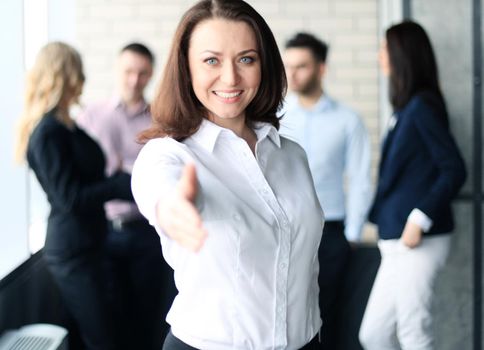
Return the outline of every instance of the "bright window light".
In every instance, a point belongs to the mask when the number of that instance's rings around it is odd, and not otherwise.
[[[48,0],[24,0],[24,36],[25,68],[28,69],[32,66],[36,56],[41,47],[48,42]]]
[[[48,0],[24,0],[24,61],[26,70],[31,68],[39,51],[48,41]],[[29,221],[28,225],[29,247],[29,252],[34,253],[43,247],[45,238],[49,205],[43,192],[34,175],[30,172],[29,181]]]

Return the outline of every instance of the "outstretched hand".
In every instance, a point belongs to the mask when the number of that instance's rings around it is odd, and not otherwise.
[[[157,218],[160,226],[164,231],[166,235],[177,242],[184,247],[195,252],[199,251],[203,244],[207,235],[207,231],[203,228],[201,216],[195,206],[195,202],[198,190],[196,171],[194,164],[187,164],[183,170],[182,175],[171,195],[164,198],[158,203],[157,210]]]

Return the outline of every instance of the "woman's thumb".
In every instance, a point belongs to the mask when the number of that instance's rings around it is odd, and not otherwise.
[[[184,168],[182,172],[182,176],[181,177],[178,184],[179,190],[182,195],[189,200],[193,202],[195,200],[198,190],[197,178],[196,173],[195,165],[189,162]]]

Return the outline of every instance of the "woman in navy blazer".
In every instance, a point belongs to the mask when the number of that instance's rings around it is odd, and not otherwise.
[[[381,264],[370,297],[360,331],[360,340],[365,349],[372,350],[413,349],[433,349],[432,320],[430,310],[433,293],[433,283],[438,272],[446,260],[450,246],[450,234],[454,227],[451,203],[466,179],[464,162],[449,130],[449,122],[444,100],[439,86],[436,62],[429,38],[422,27],[415,22],[407,21],[391,27],[386,31],[386,39],[380,51],[380,64],[383,73],[390,78],[390,99],[394,112],[389,124],[389,129],[383,145],[376,196],[370,214],[370,220],[378,226],[380,239],[378,243],[382,258]]]

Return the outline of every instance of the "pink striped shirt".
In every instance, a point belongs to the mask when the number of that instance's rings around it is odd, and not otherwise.
[[[143,145],[136,142],[137,135],[151,125],[151,116],[148,109],[148,104],[143,101],[137,111],[130,113],[120,98],[116,97],[87,106],[84,111],[80,114],[76,121],[80,127],[86,130],[90,136],[97,140],[104,152],[106,159],[106,173],[108,176],[120,169],[130,173],[132,169],[134,162]],[[135,203],[128,201],[114,200],[107,203],[105,207],[107,216],[111,220],[115,219],[128,220],[141,216]]]

